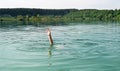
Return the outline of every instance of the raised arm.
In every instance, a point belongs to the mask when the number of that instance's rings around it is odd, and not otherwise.
[[[50,45],[53,45],[53,41],[51,33],[51,31],[48,27],[47,29],[47,32]]]

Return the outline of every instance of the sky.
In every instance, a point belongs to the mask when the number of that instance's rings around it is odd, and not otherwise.
[[[0,3],[0,8],[35,8],[50,9],[66,9],[70,8],[68,9],[72,8],[73,10],[73,8],[78,9],[120,9],[120,0],[1,0]]]

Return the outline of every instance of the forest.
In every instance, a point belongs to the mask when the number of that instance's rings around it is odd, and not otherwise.
[[[52,25],[57,24],[75,23],[82,22],[97,21],[108,22],[120,22],[120,9],[110,10],[105,10],[89,9],[80,9],[82,10],[74,9],[38,9],[32,8],[34,9],[28,8],[5,8],[5,9],[3,8],[1,9],[0,10],[0,21],[3,22],[7,21],[8,22],[14,21],[19,22],[27,22],[36,24],[36,23],[40,25],[48,24]]]

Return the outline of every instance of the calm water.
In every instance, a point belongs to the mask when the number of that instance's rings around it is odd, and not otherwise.
[[[96,24],[92,25],[86,25],[80,24],[82,25],[77,25],[57,26],[48,26],[44,27],[26,26],[8,27],[0,27],[0,71],[120,71],[120,25],[118,24],[104,24],[100,25]],[[51,28],[54,41],[55,45],[51,46],[50,47],[45,30],[47,27]]]

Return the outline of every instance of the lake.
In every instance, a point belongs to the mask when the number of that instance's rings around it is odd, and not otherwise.
[[[118,23],[112,23],[104,24],[100,23],[96,24],[83,24],[85,23],[73,25],[74,23],[70,24],[72,25],[55,26],[39,26],[39,27],[28,25],[30,26],[13,26],[15,27],[10,26],[6,27],[7,26],[0,27],[0,71],[120,71],[120,24]],[[54,45],[52,46],[49,45],[47,34],[45,31],[48,27],[52,30],[52,36],[54,41]]]

